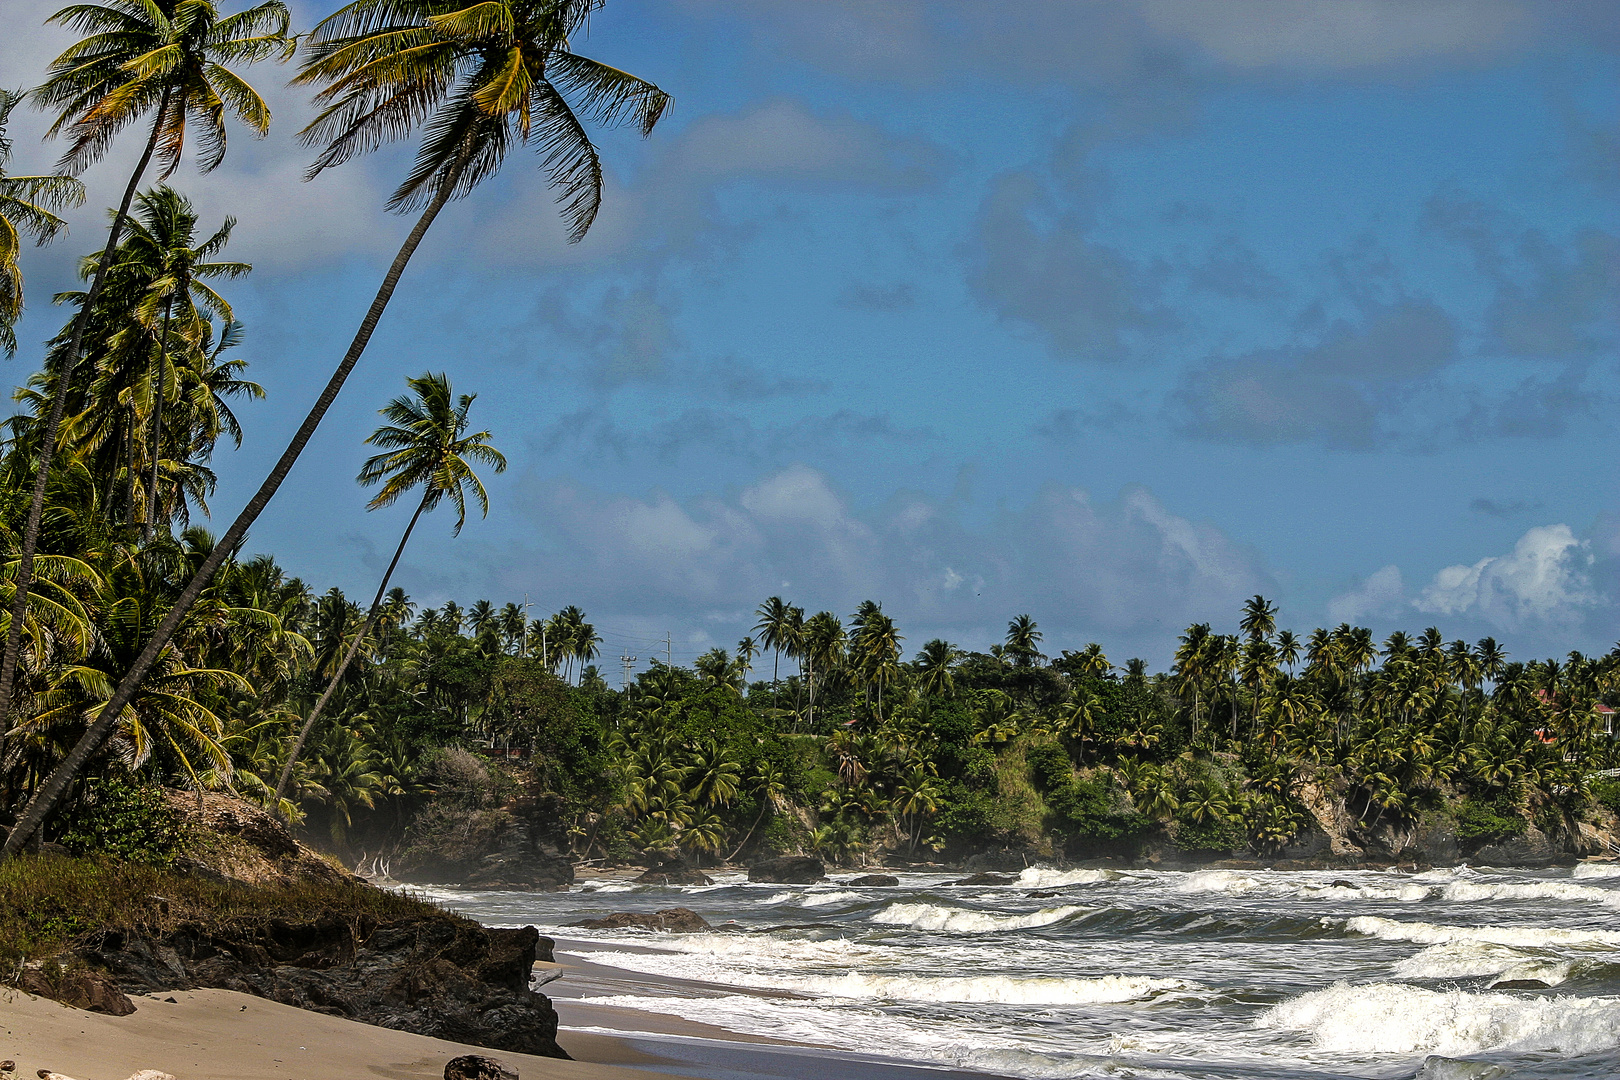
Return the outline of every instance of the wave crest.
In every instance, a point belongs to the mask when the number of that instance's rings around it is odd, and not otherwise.
[[[965,933],[979,933],[1034,928],[1059,922],[1085,910],[1076,904],[1043,909],[1023,915],[999,914],[924,903],[894,903],[871,916],[870,921],[876,924],[908,927],[913,929]]]

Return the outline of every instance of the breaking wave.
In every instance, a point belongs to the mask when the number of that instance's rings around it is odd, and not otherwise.
[[[1421,944],[1442,944],[1465,941],[1490,943],[1512,947],[1542,948],[1551,946],[1620,947],[1620,931],[1535,927],[1482,926],[1474,927],[1442,925],[1421,922],[1407,922],[1372,916],[1358,916],[1346,920],[1343,925],[1350,932],[1389,941],[1406,941]]]
[[[1046,908],[1027,914],[1001,914],[923,903],[894,903],[871,916],[870,921],[875,924],[908,927],[912,929],[961,933],[978,933],[1015,930],[1045,926],[1062,921],[1087,909],[1074,905]]]
[[[1569,1054],[1595,1052],[1620,1047],[1620,998],[1530,997],[1498,993],[1443,992],[1396,984],[1354,985],[1339,983],[1277,1005],[1257,1020],[1259,1027],[1308,1031],[1319,1049],[1359,1054],[1472,1054],[1488,1051],[1550,1051]]]

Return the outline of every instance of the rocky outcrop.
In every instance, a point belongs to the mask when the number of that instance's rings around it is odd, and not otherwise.
[[[854,887],[895,887],[899,885],[899,881],[897,877],[891,875],[873,874],[856,877],[839,883],[841,884]]]
[[[508,1069],[495,1059],[478,1055],[464,1055],[452,1059],[446,1065],[444,1072],[444,1080],[519,1080],[518,1074]]]
[[[301,923],[275,919],[210,928],[184,923],[155,938],[108,930],[79,948],[78,958],[109,975],[125,993],[149,993],[208,987],[248,993],[290,1005],[386,1027],[494,1049],[564,1058],[568,1056],[556,1043],[557,1016],[546,997],[530,990],[530,975],[538,951],[549,955],[551,944],[532,927],[493,930],[449,915],[415,917],[382,924],[365,916],[353,922],[332,915]]]
[[[757,861],[749,867],[748,881],[780,884],[812,884],[825,878],[825,867],[821,860],[811,856],[783,856]]]
[[[633,883],[666,886],[707,886],[713,884],[713,880],[698,869],[688,866],[682,858],[658,864],[633,879]]]
[[[956,886],[996,886],[1013,884],[1016,879],[1010,876],[991,873],[978,873],[949,883]]]
[[[15,985],[26,993],[50,999],[75,1008],[115,1016],[124,1016],[136,1012],[136,1006],[109,977],[102,973],[84,969],[63,968],[53,963],[48,965],[31,965],[24,970]]]
[[[575,882],[574,861],[558,847],[559,810],[546,798],[525,796],[494,809],[466,809],[449,806],[432,806],[416,818],[406,848],[389,861],[389,873],[401,881],[424,883],[453,883],[470,889],[550,891],[562,891]]]
[[[684,907],[677,907],[650,913],[615,913],[600,919],[582,920],[568,925],[594,930],[636,928],[675,933],[692,933],[712,930],[711,925],[698,914]]]
[[[1358,859],[1365,855],[1364,848],[1351,840],[1357,824],[1346,809],[1341,791],[1329,791],[1316,782],[1301,783],[1296,790],[1301,803],[1309,810],[1323,834],[1327,836],[1330,856],[1340,859]]]

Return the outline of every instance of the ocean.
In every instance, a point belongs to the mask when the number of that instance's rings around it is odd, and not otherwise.
[[[535,924],[558,941],[557,958],[616,973],[613,979],[561,979],[543,991],[632,1017],[662,1013],[750,1035],[831,1047],[873,1058],[1020,1078],[1138,1077],[1168,1080],[1360,1078],[1609,1080],[1620,1075],[1620,863],[1539,871],[1456,868],[1424,872],[1342,871],[1026,869],[1008,886],[955,886],[957,875],[901,873],[899,887],[856,888],[833,881],[811,886],[748,884],[740,874],[718,874],[712,887],[669,888],[586,882],[564,893],[473,892],[437,887],[425,891],[489,926]],[[712,933],[591,932],[566,924],[618,911],[648,911],[687,906],[715,925]],[[817,1075],[838,1077],[841,1069],[824,1063]],[[631,1019],[603,1029],[637,1030]]]

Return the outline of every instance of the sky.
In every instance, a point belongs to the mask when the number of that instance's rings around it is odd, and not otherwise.
[[[575,49],[660,84],[676,104],[649,140],[623,129],[598,134],[608,175],[601,214],[585,241],[571,246],[535,158],[515,153],[498,176],[444,212],[415,257],[358,370],[248,543],[313,585],[368,599],[411,508],[370,512],[354,479],[381,406],[419,372],[446,371],[511,467],[486,479],[493,509],[453,538],[448,510],[425,518],[395,577],[419,604],[527,601],[534,617],[577,603],[603,635],[603,668],[736,645],[767,595],[845,615],[869,598],[898,620],[910,651],[934,637],[985,649],[1023,612],[1037,619],[1050,655],[1097,640],[1118,663],[1135,654],[1163,666],[1191,622],[1234,633],[1244,599],[1263,593],[1297,633],[1340,622],[1502,641],[1515,658],[1607,651],[1620,635],[1620,487],[1616,475],[1620,261],[1620,4],[1582,0],[610,0]],[[242,407],[246,444],[217,454],[213,525],[221,531],[259,482],[343,351],[409,223],[381,208],[410,162],[406,144],[302,182],[311,153],[295,136],[313,113],[290,68],[263,63],[245,72],[275,110],[268,139],[233,128],[225,165],[203,176],[188,161],[172,179],[213,222],[238,218],[228,254],[256,268],[229,289],[266,402]],[[29,301],[10,377],[20,383],[64,316],[48,302],[101,231],[138,150],[129,134],[85,176],[91,195],[64,241],[24,255]],[[6,0],[0,82],[27,87],[70,39],[44,22],[59,0]],[[13,173],[48,171],[62,147],[40,141],[49,118],[18,108]],[[293,0],[298,30],[330,10]]]

